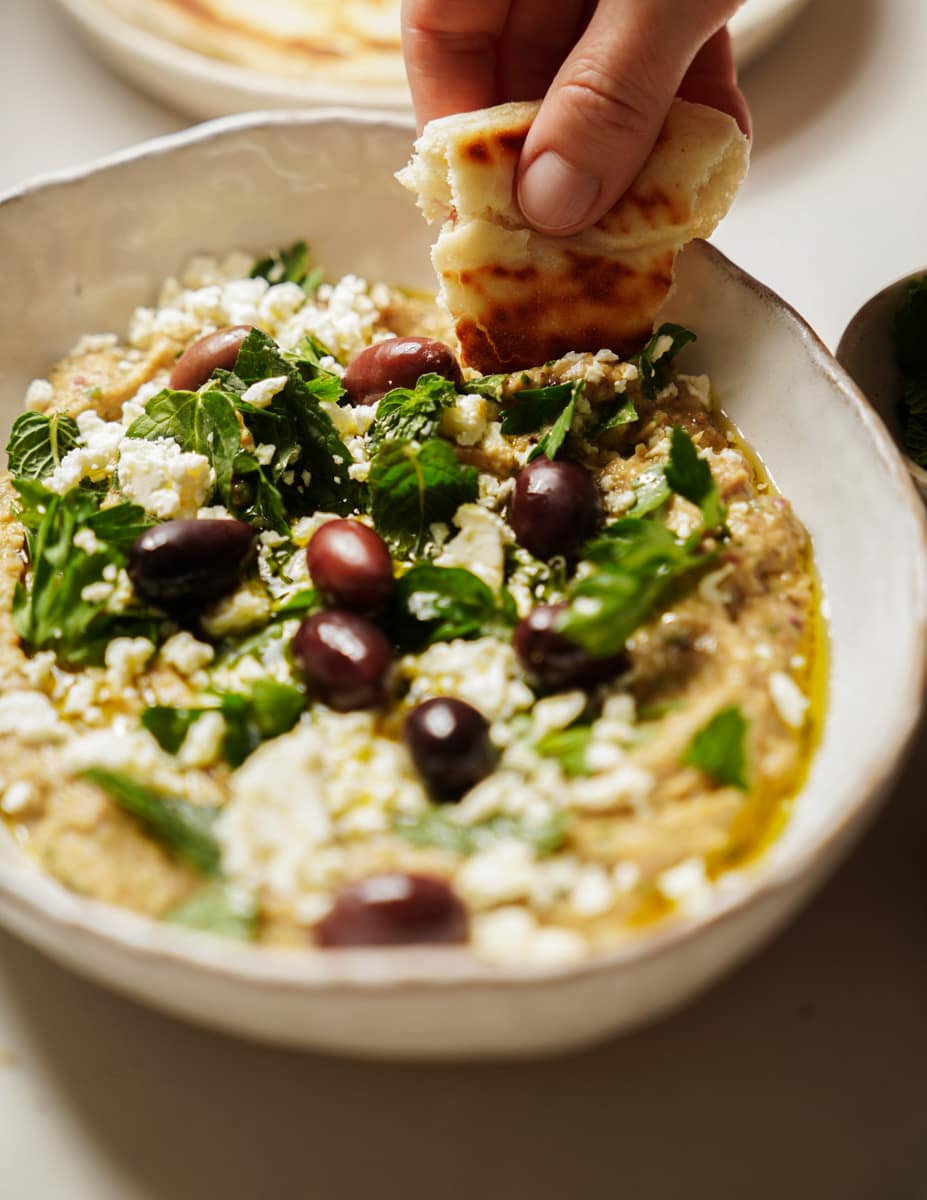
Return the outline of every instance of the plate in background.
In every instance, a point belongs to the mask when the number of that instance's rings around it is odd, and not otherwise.
[[[329,106],[334,105],[402,112],[411,108],[406,86],[356,86],[267,74],[203,55],[135,25],[112,11],[105,0],[57,0],[58,4],[96,54],[116,72],[172,108],[201,119],[256,109]],[[730,22],[738,65],[744,67],[778,36],[808,0],[748,0]]]

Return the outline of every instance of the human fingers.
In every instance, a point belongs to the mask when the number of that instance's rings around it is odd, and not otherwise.
[[[585,0],[561,0],[557,3],[540,3],[536,0],[512,0],[508,17],[500,42],[497,78],[500,98],[506,100],[536,100],[544,95],[579,36],[587,17]]]
[[[588,226],[610,209],[635,178],[655,142],[675,94],[699,51],[740,5],[733,0],[606,0],[602,0],[580,41],[557,74],[531,130],[522,155],[518,188],[518,201],[528,223],[547,233],[570,234]]]
[[[431,119],[453,113],[473,110],[494,104],[497,98],[496,83],[497,45],[505,26],[512,0],[402,0],[402,35],[406,66],[419,130]]]
[[[677,93],[681,98],[713,107],[734,117],[744,134],[751,137],[752,127],[749,109],[746,100],[737,83],[737,75],[729,31],[725,27],[709,39],[697,54],[681,83]]]

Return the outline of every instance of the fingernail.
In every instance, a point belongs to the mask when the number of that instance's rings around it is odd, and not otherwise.
[[[600,192],[601,184],[599,179],[579,171],[555,151],[546,151],[531,163],[521,178],[518,190],[519,205],[529,223],[549,232],[569,229],[583,222],[592,211]]]

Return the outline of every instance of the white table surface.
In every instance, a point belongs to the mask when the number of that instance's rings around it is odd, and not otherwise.
[[[924,1200],[927,1196],[927,819],[925,738],[875,829],[826,890],[771,947],[687,1010],[653,1028],[576,1057],[524,1065],[395,1066],[355,1063],[260,1048],[182,1026],[81,981],[0,933],[0,1199],[5,1200],[205,1200],[475,1197],[585,1198],[620,1196],[726,1200]],[[725,251],[792,301],[832,346],[856,306],[883,283],[927,262],[927,4],[922,0],[815,0],[789,33],[744,79],[755,115],[756,142],[751,179],[716,240]],[[107,73],[70,36],[47,0],[0,0],[0,187],[182,126],[183,118],[149,101]]]

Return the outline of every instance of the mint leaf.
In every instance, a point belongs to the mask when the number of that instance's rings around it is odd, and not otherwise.
[[[438,432],[444,410],[455,402],[457,394],[454,384],[441,376],[431,373],[421,376],[414,389],[398,388],[387,393],[378,403],[375,421],[370,432],[371,448],[376,449],[388,441],[425,441],[435,436]]]
[[[413,442],[389,442],[377,453],[372,463],[368,479],[370,510],[377,531],[400,553],[421,554],[427,542],[430,526],[435,523],[449,523],[460,505],[475,500],[478,494],[478,473],[476,468],[460,464],[451,445],[439,437],[420,444]]]
[[[272,285],[284,282],[293,282],[302,287],[307,294],[314,292],[325,277],[320,268],[310,269],[310,252],[306,241],[298,241],[292,245],[276,252],[257,261],[251,271],[250,278],[262,277]]]
[[[592,736],[591,727],[583,725],[579,725],[563,730],[555,731],[544,736],[535,743],[535,751],[542,757],[557,759],[566,776],[584,776],[590,773],[586,763],[586,752]]]
[[[465,381],[464,387],[467,394],[474,394],[498,403],[502,403],[504,386],[509,376],[502,374],[479,377],[478,379]]]
[[[163,794],[123,774],[100,767],[95,767],[82,772],[81,777],[101,788],[124,811],[136,818],[162,844],[206,876],[217,876],[220,872],[220,849],[211,830],[219,810],[213,806],[198,806]]]
[[[725,519],[725,510],[707,462],[699,457],[692,438],[679,426],[672,428],[670,458],[664,469],[665,480],[672,490],[700,508],[702,512],[707,531],[723,527]]]
[[[470,825],[457,822],[441,808],[432,808],[414,818],[400,818],[392,825],[395,832],[416,846],[434,846],[466,856],[488,848],[500,839],[513,837],[528,843],[539,857],[547,857],[560,849],[566,838],[568,819],[564,814],[560,814],[541,824],[533,824],[503,815]]]
[[[687,543],[679,542],[667,527],[646,519],[625,517],[608,527],[584,548],[584,557],[599,568],[575,582],[569,590],[567,609],[561,614],[558,629],[594,656],[601,657],[617,653],[634,631],[656,611],[677,581],[709,562],[713,556],[690,549]]]
[[[672,494],[672,490],[666,480],[664,467],[660,464],[642,471],[634,482],[633,486],[636,496],[635,504],[625,513],[629,517],[642,517],[658,510],[668,501]]]
[[[164,706],[151,706],[142,713],[141,722],[168,753],[177,754],[192,725],[207,712],[219,712],[225,720],[226,728],[222,746],[223,757],[233,768],[237,767],[264,741],[281,735],[292,729],[305,707],[307,697],[297,688],[268,679],[254,682],[251,694],[247,696],[232,693],[218,694],[219,705],[208,707],[179,708]]]
[[[9,471],[14,478],[40,480],[52,473],[66,454],[77,446],[80,436],[76,421],[68,415],[57,413],[48,416],[35,412],[24,412],[14,421],[6,448]]]
[[[415,651],[437,642],[478,637],[490,633],[508,635],[515,618],[511,607],[499,602],[487,585],[466,569],[421,564],[412,568],[397,580],[394,595],[383,617],[383,623],[402,652]]]
[[[284,357],[272,339],[255,328],[241,345],[234,373],[246,387],[263,379],[287,376],[287,383],[265,408],[238,400],[238,409],[256,444],[274,445],[275,452],[269,464],[262,470],[281,496],[285,509],[292,515],[307,515],[320,509],[344,514],[356,511],[362,504],[362,489],[349,477],[348,469],[353,460],[320,402],[337,402],[344,392],[337,377],[321,375],[307,381],[295,366]]]
[[[150,523],[140,507],[126,504],[99,511],[99,495],[77,488],[59,496],[32,480],[18,480],[14,484],[23,502],[17,513],[25,528],[31,575],[28,585],[21,581],[15,586],[12,613],[16,631],[29,651],[52,650],[61,661],[76,666],[102,663],[107,643],[117,636],[141,636],[157,641],[160,621],[157,614],[137,606],[118,612],[107,612],[107,598],[88,600],[82,594],[89,585],[105,583],[104,572],[112,574],[125,565],[127,548]],[[90,553],[74,543],[75,534],[84,529],[92,531],[100,546]]]
[[[696,733],[682,760],[683,764],[697,767],[717,784],[746,790],[748,786],[747,779],[746,737],[749,724],[738,707],[731,706],[720,711]]]
[[[232,397],[215,387],[199,392],[176,391],[166,388],[146,403],[144,413],[131,424],[127,432],[128,437],[149,440],[169,438],[177,442],[183,451],[199,453],[208,459],[216,474],[217,490],[223,503],[229,504],[235,459],[241,447],[241,431]]]
[[[686,345],[697,340],[696,335],[689,330],[676,324],[666,323],[659,328],[645,347],[633,361],[639,368],[642,394],[648,399],[653,400],[667,381],[668,369],[678,352]]]
[[[570,431],[575,411],[576,397],[580,391],[575,391],[573,396],[549,430],[544,434],[528,456],[529,462],[540,456],[545,456],[550,459],[555,459]]]
[[[200,932],[206,932],[240,941],[253,941],[256,935],[259,917],[259,905],[254,896],[239,886],[224,880],[216,880],[207,884],[167,913],[162,918],[165,922]]]

